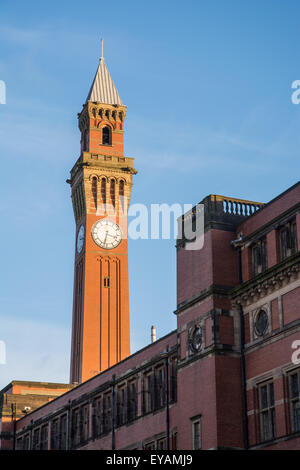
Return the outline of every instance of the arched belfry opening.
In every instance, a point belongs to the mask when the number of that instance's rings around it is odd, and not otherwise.
[[[104,126],[102,130],[102,144],[105,145],[111,145],[111,128],[108,126]]]

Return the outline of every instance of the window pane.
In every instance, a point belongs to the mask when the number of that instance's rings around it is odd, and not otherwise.
[[[261,404],[261,408],[263,409],[268,407],[267,389],[267,386],[262,386],[260,390]]]
[[[297,229],[296,222],[293,222],[291,225],[291,246],[292,254],[296,253],[297,251]]]
[[[200,431],[201,433],[200,426],[200,421],[198,421],[193,423],[193,449],[195,450],[199,450],[201,447],[201,438]]]
[[[294,398],[299,396],[298,378],[298,374],[294,374],[290,376],[291,392],[291,398]]]
[[[269,390],[270,398],[269,396],[270,401],[269,405],[272,405],[270,406],[274,405],[274,386],[272,382],[269,386]]]
[[[262,413],[262,440],[268,440],[269,438],[269,427],[270,429],[269,422],[269,415],[268,411],[266,411]]]
[[[294,430],[295,432],[300,430],[300,403],[299,401],[295,403],[293,403],[293,418]]]

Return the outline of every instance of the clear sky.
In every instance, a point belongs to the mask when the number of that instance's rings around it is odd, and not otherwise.
[[[0,148],[1,164],[0,181],[1,245],[0,337],[7,345],[7,365],[0,365],[0,388],[13,379],[53,381],[68,381],[72,303],[75,226],[70,197],[70,188],[65,182],[79,153],[80,136],[77,126],[77,113],[81,110],[97,67],[100,54],[100,38],[104,37],[104,54],[107,65],[127,110],[125,141],[125,155],[136,158],[135,165],[139,172],[134,181],[132,203],[160,203],[195,204],[211,193],[266,202],[299,180],[300,107],[291,103],[291,83],[300,78],[299,62],[300,4],[298,0],[167,0],[98,2],[66,1],[0,0],[0,79],[5,81],[7,89],[7,105],[0,104]],[[176,254],[174,240],[133,240],[129,243],[132,353],[150,342],[150,326],[155,324],[159,338],[176,327]]]

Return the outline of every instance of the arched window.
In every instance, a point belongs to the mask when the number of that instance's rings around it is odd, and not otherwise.
[[[111,145],[111,130],[109,126],[104,126],[102,130],[102,144],[105,145]]]
[[[115,207],[115,181],[116,180],[112,179],[110,184],[110,188],[111,202],[113,207]]]
[[[120,206],[124,212],[124,183],[124,182],[122,179],[119,183],[119,194]]]
[[[87,129],[84,131],[83,138],[83,151],[88,151],[89,149],[89,133]]]
[[[103,206],[103,209],[105,212],[106,208],[106,180],[107,179],[103,178],[101,180],[101,198]]]
[[[98,178],[94,177],[92,179],[92,196],[94,204],[94,206],[97,210],[97,179]]]

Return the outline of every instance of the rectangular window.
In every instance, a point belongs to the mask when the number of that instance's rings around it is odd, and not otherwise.
[[[293,433],[294,432],[300,431],[300,388],[299,384],[300,376],[300,370],[289,375],[289,393],[290,405],[291,419]]]
[[[155,409],[159,409],[165,406],[165,374],[164,366],[161,366],[155,369],[155,392],[154,390]]]
[[[40,446],[40,428],[34,430],[33,435],[32,449],[35,450],[39,450]]]
[[[97,397],[94,402],[93,411],[93,436],[95,437],[99,437],[103,432],[103,402],[102,397]]]
[[[116,421],[118,426],[125,424],[127,419],[126,395],[126,390],[125,385],[117,389],[117,412]]]
[[[80,438],[81,432],[80,434],[81,426],[81,413],[79,408],[78,408],[74,410],[73,409],[72,418],[72,438],[73,446],[76,446],[80,444]]]
[[[103,284],[105,288],[107,288],[111,287],[110,278],[111,277],[104,277]]]
[[[171,450],[177,450],[177,432],[174,432],[171,437]]]
[[[201,448],[201,418],[199,418],[192,421],[192,449],[195,450],[200,450]]]
[[[51,422],[51,450],[59,450],[59,417]]]
[[[41,432],[40,449],[43,450],[48,450],[48,424],[41,426]]]
[[[129,382],[127,386],[127,403],[128,409],[127,414],[128,420],[129,422],[134,420],[137,416],[137,384],[136,380]]]
[[[147,413],[153,411],[154,407],[154,376],[153,371],[152,371],[145,374],[144,373],[143,382],[143,413]]]
[[[89,436],[89,405],[87,404],[82,407],[82,418],[81,437],[81,442],[84,442],[88,440]]]
[[[173,357],[171,358],[170,371],[170,401],[173,402],[177,401],[177,357]]]
[[[17,439],[16,445],[16,449],[19,450],[23,450],[23,438],[21,437]]]
[[[155,441],[152,441],[152,442],[145,444],[144,447],[145,450],[154,450],[156,449],[156,445]]]
[[[283,260],[297,252],[297,230],[296,221],[294,220],[284,225],[279,231],[280,247],[280,256],[281,260]]]
[[[105,394],[103,400],[103,412],[104,416],[103,423],[103,432],[106,433],[111,431],[112,421],[112,411],[111,394]]]
[[[60,420],[60,439],[59,448],[62,450],[66,450],[67,448],[67,416],[66,414],[62,416]]]
[[[252,256],[253,274],[254,276],[263,272],[267,269],[268,265],[267,256],[267,246],[266,241],[267,240],[263,239],[258,242],[252,247]]]
[[[159,439],[157,442],[157,446],[156,449],[159,450],[166,450],[166,440],[164,437],[163,439]]]
[[[23,448],[25,450],[30,450],[30,436],[31,435],[27,434],[24,439],[24,443]]]
[[[275,427],[275,414],[274,391],[274,386],[272,382],[265,384],[259,386],[259,404],[261,439],[263,441],[274,439],[276,434]]]

